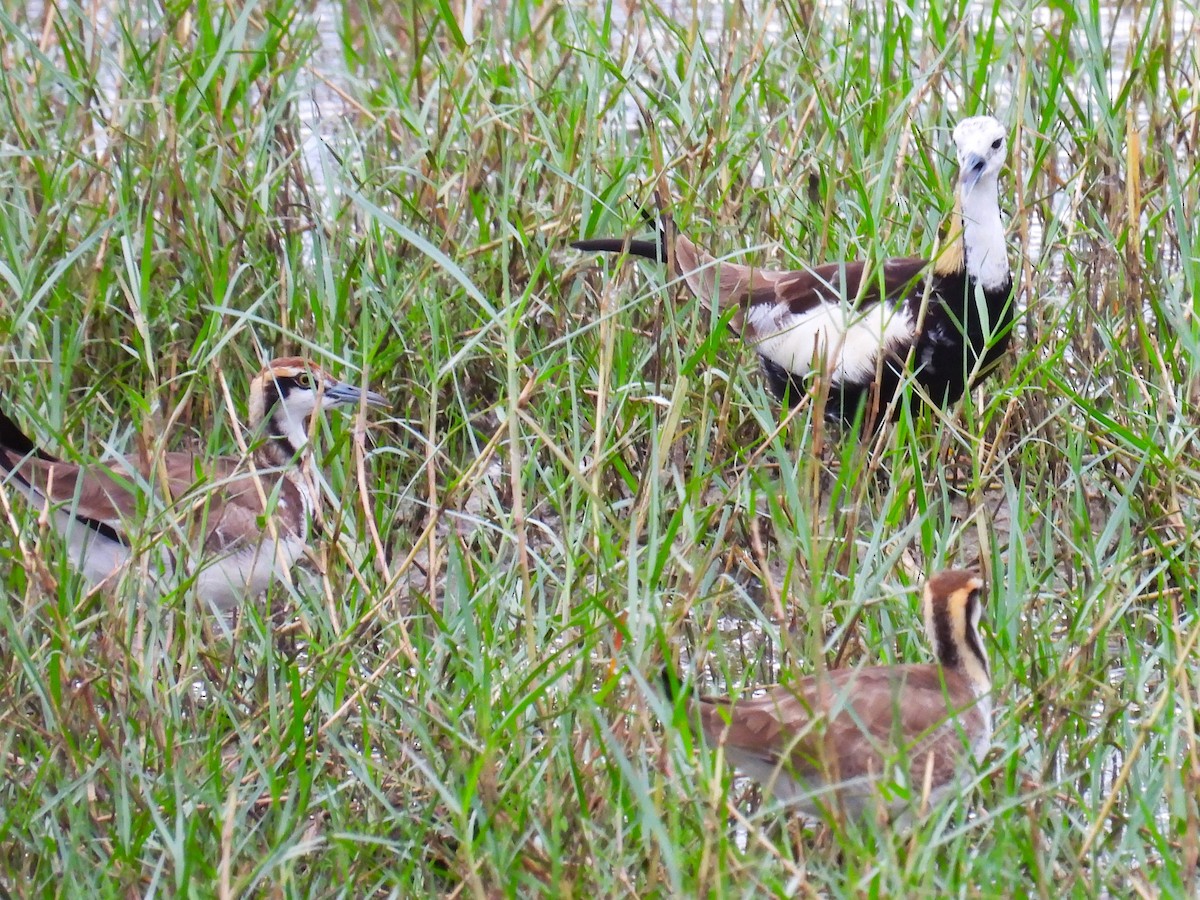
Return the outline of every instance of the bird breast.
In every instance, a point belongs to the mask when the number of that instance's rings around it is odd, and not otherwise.
[[[281,535],[278,542],[266,537],[256,544],[245,545],[222,557],[214,559],[205,559],[196,577],[196,590],[199,598],[224,613],[234,610],[244,601],[261,593],[283,572],[290,570],[303,554],[305,547],[304,541],[293,535]]]

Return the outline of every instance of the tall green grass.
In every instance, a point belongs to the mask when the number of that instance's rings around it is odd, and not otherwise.
[[[307,4],[273,0],[245,6],[0,5],[1,388],[5,410],[52,449],[85,461],[147,445],[230,453],[247,383],[265,357],[300,352],[393,398],[392,416],[323,426],[322,457],[335,497],[319,561],[245,611],[231,636],[205,616],[187,591],[140,599],[136,577],[119,590],[87,593],[35,511],[4,487],[0,533],[0,881],[9,893],[564,894],[1178,895],[1195,891],[1200,841],[1196,585],[1198,324],[1195,4],[836,6],[595,4]],[[1013,150],[1003,184],[1023,315],[1003,370],[954,410],[919,414],[865,445],[802,409],[784,422],[746,350],[663,273],[566,250],[575,237],[645,230],[637,212],[665,177],[677,221],[706,248],[769,264],[932,251],[952,195],[952,124],[981,111],[1010,124]],[[655,689],[664,645],[735,691],[814,664],[927,660],[915,594],[924,571],[979,564],[990,578],[988,625],[996,679],[996,739],[971,788],[904,831],[867,823],[818,835],[791,822],[697,744]]]

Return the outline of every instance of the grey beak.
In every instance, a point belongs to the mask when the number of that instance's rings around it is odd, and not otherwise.
[[[367,404],[373,406],[386,406],[390,405],[388,400],[381,394],[344,383],[339,382],[325,387],[324,396],[326,406],[339,405],[357,405],[364,397]]]
[[[974,188],[986,167],[986,159],[979,154],[968,154],[962,165],[961,183],[964,197]]]

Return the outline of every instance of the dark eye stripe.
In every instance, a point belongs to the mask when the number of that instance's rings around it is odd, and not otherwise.
[[[268,381],[264,388],[264,410],[270,411],[275,404],[284,399],[296,389],[309,389],[311,378],[306,372],[295,375],[278,375]]]

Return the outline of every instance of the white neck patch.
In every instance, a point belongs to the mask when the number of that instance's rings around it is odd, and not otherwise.
[[[963,247],[967,274],[985,289],[999,289],[1006,285],[1011,277],[1003,223],[1000,215],[997,180],[995,174],[981,179],[962,198]]]

